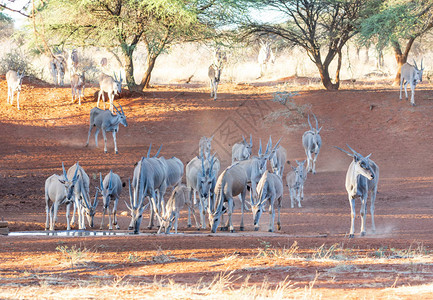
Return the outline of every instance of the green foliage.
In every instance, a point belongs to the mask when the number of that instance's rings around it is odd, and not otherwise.
[[[359,40],[362,44],[367,45],[371,42],[375,42],[377,49],[382,49],[392,43],[397,42],[401,39],[406,39],[418,36],[430,29],[429,24],[432,22],[430,14],[430,9],[432,9],[433,1],[417,0],[412,1],[394,0],[387,0],[376,6],[376,13],[364,19],[361,25],[361,34]]]
[[[25,75],[34,75],[34,71],[31,65],[31,62],[27,55],[19,49],[12,49],[11,52],[5,53],[3,57],[0,58],[0,74],[5,74],[9,70],[21,71],[25,70]]]

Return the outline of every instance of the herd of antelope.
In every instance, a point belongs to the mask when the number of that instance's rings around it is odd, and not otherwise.
[[[156,154],[151,156],[151,145],[147,154],[135,164],[132,181],[128,180],[129,201],[125,203],[130,211],[131,220],[128,228],[135,233],[139,233],[144,210],[150,208],[149,229],[154,226],[155,215],[159,225],[158,233],[162,232],[169,233],[173,226],[177,234],[180,210],[185,207],[188,211],[187,227],[191,227],[191,214],[198,229],[210,228],[211,232],[215,232],[221,223],[221,230],[235,231],[232,219],[236,197],[240,199],[241,218],[239,230],[244,230],[244,210],[252,212],[254,229],[258,230],[261,215],[267,208],[270,214],[269,232],[274,232],[275,206],[278,212],[277,229],[281,230],[280,210],[282,203],[284,184],[288,189],[291,207],[301,207],[304,196],[304,187],[308,172],[316,174],[316,163],[322,143],[317,117],[313,114],[315,121],[315,128],[311,124],[309,114],[308,121],[310,129],[303,134],[302,141],[306,156],[305,161],[297,161],[287,174],[283,185],[283,174],[287,156],[286,150],[280,144],[281,138],[274,146],[270,137],[264,152],[260,141],[257,155],[252,155],[252,135],[248,142],[242,135],[242,140],[232,146],[232,164],[220,172],[220,160],[211,151],[212,138],[203,137],[199,142],[199,153],[185,165],[176,157],[167,159],[159,155],[162,145]],[[67,230],[75,223],[75,214],[78,213],[78,229],[86,229],[85,218],[90,227],[94,227],[93,221],[98,205],[98,194],[102,195],[103,201],[102,220],[99,228],[104,229],[104,217],[108,210],[108,229],[120,229],[116,215],[119,198],[125,183],[112,170],[102,179],[101,173],[93,202],[90,196],[90,179],[78,162],[66,171],[62,163],[63,175],[51,175],[45,183],[46,219],[46,230],[54,230],[60,204],[66,204],[66,214]],[[369,156],[363,156],[347,145],[350,151],[335,147],[351,157],[352,161],[346,175],[346,188],[351,209],[351,223],[349,237],[354,237],[355,199],[361,198],[361,236],[366,234],[367,197],[370,193],[370,208],[373,233],[375,229],[374,216],[375,201],[379,176],[379,167]],[[97,147],[98,132],[102,129],[104,140],[104,151],[107,152],[106,140],[106,132],[112,132],[116,154],[118,151],[116,137],[120,124],[127,126],[126,116],[121,105],[117,108],[114,104],[114,96],[121,93],[122,75],[112,77],[103,73],[99,77],[99,90],[97,106],[90,111],[90,122],[86,146],[88,146],[92,129],[96,126],[95,143]],[[79,105],[84,94],[85,80],[84,72],[79,72],[79,63],[77,51],[72,49],[68,58],[60,54],[54,55],[50,62],[51,72],[55,83],[62,86],[67,64],[70,72],[72,96],[73,103],[78,98]],[[414,93],[416,84],[422,80],[423,65],[421,60],[421,67],[405,63],[401,69],[400,94],[401,100],[403,84],[407,98],[407,83],[411,84],[411,104],[415,106]],[[218,49],[214,54],[214,60],[208,71],[212,99],[217,100],[217,90],[223,67],[227,61],[226,53]],[[17,91],[17,109],[20,109],[19,98],[24,72],[9,70],[6,75],[8,90],[7,102],[13,106],[14,94]],[[259,53],[260,78],[266,69],[266,64],[276,59],[268,43],[261,43],[261,49]],[[108,94],[109,110],[105,110],[104,92]],[[166,191],[171,188],[172,192],[166,203],[164,199]],[[98,109],[101,96],[104,103],[104,109]],[[72,220],[69,219],[71,204],[74,208]],[[186,185],[182,183],[184,174]],[[268,171],[267,161],[271,163]],[[103,58],[101,65],[106,64]]]

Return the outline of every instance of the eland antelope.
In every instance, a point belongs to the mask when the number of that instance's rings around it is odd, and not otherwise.
[[[69,72],[71,79],[73,74],[76,74],[78,67],[79,60],[78,55],[78,53],[76,49],[73,49],[69,51],[68,62],[68,66]]]
[[[225,63],[227,62],[227,58],[226,53],[218,48],[214,53],[214,62],[209,66],[208,71],[208,75],[210,82],[210,87],[211,91],[210,96],[214,98],[215,101],[217,98],[217,91],[221,76],[221,73]]]
[[[49,177],[45,182],[45,192],[46,214],[46,219],[45,230],[55,230],[55,222],[57,221],[57,217],[59,206],[66,203],[66,210],[67,230],[71,230],[69,218],[70,214],[70,206],[73,202],[73,198],[75,186],[79,177],[77,173],[78,169],[75,170],[73,177],[69,179],[65,170],[64,166],[62,161],[63,176],[60,176],[55,174]]]
[[[312,172],[314,175],[316,172],[316,161],[319,154],[322,142],[321,136],[319,134],[323,127],[318,128],[318,121],[315,115],[313,114],[316,124],[316,128],[313,128],[310,122],[309,114],[308,117],[308,122],[310,129],[303,134],[302,141],[304,149],[306,153],[307,159],[307,172]],[[312,158],[314,154],[314,159]]]
[[[210,138],[204,136],[200,139],[199,144],[199,151],[200,155],[205,155],[203,156],[207,159],[210,159],[211,149],[211,144],[213,137],[212,135]]]
[[[282,177],[283,175],[287,154],[285,148],[281,146],[277,144],[272,150],[269,156],[269,159],[273,173]]]
[[[89,225],[92,229],[94,226],[94,215],[95,215],[98,202],[98,189],[96,189],[95,202],[91,203],[89,191],[90,181],[89,177],[82,167],[81,167],[78,162],[69,168],[67,174],[69,178],[75,178],[71,175],[77,173],[78,178],[76,183],[74,187],[74,209],[72,217],[71,224],[74,224],[76,209],[78,212],[78,223],[79,229],[86,229],[84,216],[86,217]]]
[[[117,220],[117,216],[116,216],[119,197],[123,186],[120,177],[115,172],[114,174],[111,169],[110,171],[104,178],[102,181],[102,176],[100,172],[100,188],[103,200],[103,211],[101,223],[100,228],[102,231],[104,222],[104,218],[108,209],[108,216],[109,220],[108,227],[109,225],[109,230],[113,230],[112,225],[115,225],[116,229],[120,229]],[[110,211],[110,204],[111,200],[113,203],[113,208],[111,213]],[[113,218],[110,216],[113,215]]]
[[[240,161],[248,159],[251,156],[252,152],[252,136],[250,133],[250,139],[249,143],[248,143],[243,135],[242,136],[243,141],[234,144],[232,147],[232,164],[236,162],[236,161]]]
[[[53,81],[55,85],[63,86],[64,84],[64,76],[66,71],[67,65],[67,63],[64,55],[60,53],[53,55],[52,59],[51,57],[50,64],[51,74],[53,78]]]
[[[304,197],[304,186],[307,176],[307,171],[305,167],[305,160],[301,162],[297,161],[297,167],[292,167],[292,171],[288,172],[286,176],[286,183],[289,190],[290,197],[291,201],[291,208],[294,208],[295,204],[295,200],[298,202],[298,207],[302,207],[301,202]]]
[[[119,104],[121,111],[118,110],[116,106],[113,105],[117,112],[117,115],[112,114],[109,110],[103,110],[96,107],[92,108],[90,112],[90,121],[87,142],[85,146],[88,147],[91,133],[93,127],[96,127],[95,136],[95,144],[98,148],[98,143],[97,141],[99,132],[102,128],[102,130],[104,141],[104,152],[107,153],[107,143],[106,132],[112,132],[115,149],[115,153],[118,154],[116,135],[119,129],[119,123],[127,127],[127,123],[125,114],[121,105]]]
[[[405,96],[408,100],[407,85],[409,83],[410,83],[411,89],[411,99],[410,101],[412,106],[415,106],[414,96],[415,90],[415,88],[418,82],[422,82],[422,77],[424,68],[423,67],[423,62],[421,59],[421,67],[419,70],[415,61],[414,62],[414,66],[408,63],[406,63],[401,67],[400,90],[400,100],[402,100],[402,89],[404,84]]]
[[[14,95],[15,91],[17,91],[17,109],[20,110],[19,101],[20,92],[21,92],[22,83],[24,75],[24,71],[20,72],[12,71],[14,70],[9,70],[6,74],[6,79],[8,87],[8,91],[7,102],[11,105],[13,105]]]
[[[81,104],[81,100],[82,96],[84,98],[85,78],[84,72],[80,73],[82,74],[77,74],[75,73],[71,75],[71,85],[72,99],[72,103],[74,103],[78,97],[79,103],[80,106]]]
[[[275,201],[277,201],[278,214],[277,225],[277,229],[281,231],[280,212],[281,207],[283,192],[283,185],[281,176],[277,175],[266,170],[263,174],[257,186],[257,190],[258,198],[256,203],[251,202],[252,212],[253,212],[254,228],[255,232],[259,230],[259,223],[261,215],[264,210],[264,206],[267,199],[269,203],[269,208],[270,220],[268,232],[273,232],[274,230],[275,211],[274,209]]]
[[[234,197],[240,195],[244,202],[246,193],[248,178],[244,168],[237,163],[235,163],[224,170],[218,178],[215,188],[215,199],[214,203],[209,203],[208,207],[209,221],[211,232],[215,233],[220,222],[223,223],[223,214],[227,212],[228,216],[228,221],[226,225],[221,224],[221,230],[227,230],[229,226],[230,232],[234,232],[234,227],[232,223],[232,216],[234,208]],[[243,219],[243,215],[242,213],[240,227],[244,228]],[[242,207],[245,206],[245,203],[241,203]]]
[[[98,78],[99,82],[100,90],[98,94],[97,107],[99,107],[99,103],[101,96],[104,103],[104,110],[105,108],[105,101],[104,92],[106,92],[107,93],[110,105],[110,111],[113,112],[114,100],[114,96],[116,95],[120,95],[121,91],[122,77],[120,71],[119,73],[119,80],[117,77],[115,73],[113,73],[114,77],[114,78],[110,76],[103,73]]]
[[[258,62],[260,69],[260,73],[258,77],[256,78],[261,78],[264,74],[266,71],[268,64],[271,63],[273,64],[275,61],[275,57],[270,45],[270,44],[267,40],[266,42],[260,41],[260,48],[258,56]]]
[[[348,144],[347,146],[353,152],[351,153],[338,147],[335,147],[353,158],[346,175],[346,182],[345,184],[351,209],[351,224],[349,236],[350,238],[354,238],[354,224],[356,215],[355,206],[355,199],[359,197],[361,201],[361,207],[360,211],[361,219],[361,236],[366,235],[366,223],[367,203],[368,193],[370,192],[371,203],[370,206],[370,210],[372,222],[372,231],[375,232],[374,212],[377,189],[379,178],[379,168],[377,164],[370,159],[371,154],[365,157],[355,151]]]

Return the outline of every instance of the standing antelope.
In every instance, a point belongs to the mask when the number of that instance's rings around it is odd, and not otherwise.
[[[78,179],[74,187],[74,209],[71,224],[74,224],[76,210],[78,210],[78,223],[79,229],[86,229],[84,216],[86,216],[89,225],[92,229],[94,226],[94,216],[96,212],[96,208],[98,203],[98,189],[96,189],[95,201],[91,204],[89,190],[90,180],[87,174],[81,166],[80,167],[78,162],[70,167],[67,173],[68,177],[71,177],[72,175],[77,173]]]
[[[21,92],[22,83],[24,75],[24,71],[20,74],[18,70],[18,72],[11,70],[10,70],[6,73],[6,77],[8,88],[7,104],[8,103],[13,106],[14,94],[16,90],[17,92],[17,109],[20,110],[19,101],[20,92]]]
[[[269,159],[271,164],[272,172],[282,177],[283,175],[284,170],[284,166],[286,162],[286,158],[287,156],[285,148],[277,145],[274,148],[271,152]]]
[[[73,104],[76,100],[77,97],[79,100],[79,105],[81,105],[81,97],[85,98],[84,97],[85,79],[84,71],[80,74],[75,74],[75,73],[71,75],[71,84],[72,98],[72,102]]]
[[[99,82],[100,90],[98,94],[97,108],[98,106],[99,108],[99,103],[101,96],[104,103],[104,110],[105,108],[105,101],[104,92],[106,92],[107,93],[110,104],[110,111],[113,112],[114,100],[114,96],[116,95],[120,95],[121,91],[122,77],[120,72],[119,75],[119,80],[117,77],[115,73],[113,73],[114,77],[114,78],[108,75],[102,73],[98,78]]]
[[[113,173],[111,169],[109,173],[105,177],[102,181],[102,176],[100,172],[100,188],[103,200],[103,213],[101,222],[100,229],[103,229],[104,218],[107,210],[108,210],[109,225],[109,230],[113,230],[112,225],[115,225],[116,229],[120,229],[119,225],[118,225],[116,213],[117,213],[117,207],[120,194],[122,190],[122,183],[119,175]],[[111,213],[109,207],[111,201],[113,201],[113,208]],[[113,215],[113,218],[111,218],[111,214]]]
[[[208,138],[204,136],[200,139],[199,144],[199,151],[200,155],[204,155],[205,158],[208,159],[210,158],[211,150],[211,144],[213,137],[212,135],[210,138]]]
[[[252,136],[250,133],[250,142],[248,143],[243,135],[242,136],[243,141],[236,143],[232,146],[232,164],[237,161],[240,161],[248,159],[251,156],[252,152]]]
[[[69,72],[71,79],[73,74],[76,74],[79,62],[78,53],[76,49],[71,49],[68,58],[68,64]]]
[[[121,112],[113,105],[117,112],[117,115],[112,114],[109,110],[103,110],[96,107],[90,110],[90,121],[87,142],[85,146],[88,147],[91,133],[93,127],[96,127],[95,136],[95,144],[98,148],[98,144],[97,140],[99,132],[102,128],[102,130],[104,141],[104,152],[107,153],[107,143],[106,132],[112,132],[115,149],[115,153],[118,154],[116,135],[119,129],[119,123],[127,127],[127,123],[125,114],[121,105],[119,104]]]
[[[310,122],[309,114],[308,117],[308,123],[311,129],[307,131],[303,134],[302,140],[303,146],[306,153],[307,159],[307,172],[312,172],[314,175],[316,172],[316,161],[320,151],[322,140],[320,134],[322,127],[318,128],[318,121],[315,115],[313,113],[316,123],[316,128],[313,128]],[[314,159],[312,158],[314,154]]]
[[[289,189],[290,196],[291,202],[291,208],[294,208],[295,204],[295,199],[298,203],[298,207],[302,207],[301,202],[304,197],[304,186],[307,176],[307,171],[305,167],[305,160],[301,162],[297,161],[297,167],[292,167],[292,171],[288,172],[286,176],[286,183]]]
[[[178,232],[178,221],[180,213],[180,210],[186,206],[193,212],[195,218],[194,205],[191,200],[190,194],[191,190],[183,184],[178,184],[174,189],[165,207],[162,205],[162,216],[158,209],[155,211],[157,215],[160,222],[160,227],[157,233],[160,233],[164,229],[165,234],[168,234],[173,226],[173,221],[176,235]],[[157,208],[156,203],[152,203],[153,207]]]
[[[212,233],[215,233],[220,222],[223,222],[223,215],[226,211],[228,215],[228,221],[226,225],[222,225],[221,230],[225,230],[230,229],[230,232],[234,232],[234,227],[232,223],[232,216],[234,208],[234,197],[240,195],[244,202],[246,196],[248,177],[243,167],[237,163],[226,168],[218,178],[215,188],[215,201],[211,206],[210,202],[208,206],[209,220]],[[243,228],[243,215],[242,213],[240,226]],[[245,204],[243,201],[242,208]],[[225,203],[227,207],[223,207]]]
[[[220,168],[220,162],[218,158],[216,158],[215,154],[209,159],[205,159],[203,156],[199,157],[195,157],[186,165],[186,181],[187,187],[191,189],[190,200],[195,206],[197,204],[196,193],[197,191],[199,195],[199,202],[198,202],[200,217],[201,228],[205,229],[206,225],[205,216],[208,204],[214,196],[214,189],[216,182],[216,178]],[[191,217],[190,219],[191,209],[188,212],[188,226],[191,227]],[[196,221],[197,228],[199,229],[200,227]]]
[[[260,69],[260,73],[258,77],[256,78],[261,78],[266,71],[268,64],[271,63],[273,64],[275,61],[275,57],[270,45],[270,43],[266,41],[267,42],[260,41],[260,45],[261,45],[258,57],[258,62]]]
[[[281,176],[271,173],[270,174],[267,169],[263,174],[257,186],[257,190],[258,198],[256,203],[252,202],[251,204],[252,208],[255,231],[259,231],[259,223],[261,215],[264,210],[264,205],[267,199],[269,203],[269,213],[271,217],[268,231],[273,233],[274,229],[275,212],[274,207],[275,201],[277,201],[278,214],[277,227],[278,230],[281,230],[280,213],[282,199],[283,193],[283,185]]]
[[[49,177],[45,182],[45,191],[46,213],[46,219],[45,230],[55,230],[55,223],[57,220],[58,209],[61,204],[66,204],[66,210],[67,230],[71,230],[69,218],[70,212],[70,206],[73,201],[74,188],[79,176],[77,173],[78,169],[75,170],[74,176],[69,180],[62,161],[63,176],[60,176],[55,174]],[[50,206],[50,202],[52,202],[51,208]]]
[[[370,192],[371,203],[370,208],[372,223],[372,231],[375,232],[374,213],[378,182],[379,180],[379,168],[376,163],[369,158],[371,154],[365,157],[355,151],[348,145],[347,146],[353,152],[351,153],[338,147],[335,147],[353,158],[353,160],[349,166],[346,176],[346,181],[345,185],[347,191],[351,209],[351,224],[349,237],[354,238],[354,223],[356,214],[355,207],[355,200],[358,196],[361,201],[361,207],[360,214],[362,219],[361,222],[361,236],[366,235],[366,225],[367,203],[368,193]]]
[[[225,52],[224,52],[219,49],[217,49],[214,53],[214,61],[209,67],[208,72],[208,76],[210,80],[210,86],[211,92],[210,96],[214,98],[215,101],[217,98],[217,93],[218,85],[220,81],[221,73],[224,65],[227,61],[227,57]]]
[[[411,105],[415,107],[414,94],[415,92],[415,88],[418,82],[422,82],[422,77],[424,68],[423,67],[423,62],[421,59],[421,69],[418,69],[415,59],[414,62],[415,66],[410,65],[409,63],[405,63],[401,68],[400,89],[400,100],[402,100],[402,88],[404,83],[405,96],[408,100],[407,85],[409,83],[410,83],[411,89]]]
[[[52,73],[54,84],[56,85],[63,86],[64,84],[64,77],[66,69],[66,60],[63,54],[59,53],[60,54],[56,54],[51,58],[50,63],[51,75]]]

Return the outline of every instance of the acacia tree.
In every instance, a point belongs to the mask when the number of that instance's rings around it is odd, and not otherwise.
[[[340,82],[340,73],[342,57],[342,49],[348,40],[358,32],[359,21],[362,15],[368,1],[364,0],[267,0],[265,1],[249,1],[251,5],[257,8],[269,8],[280,12],[285,18],[284,22],[275,24],[254,22],[251,21],[244,26],[248,33],[271,34],[278,36],[287,41],[289,44],[302,47],[318,69],[322,83],[327,90],[335,90],[339,88]],[[330,65],[336,57],[337,59],[337,65],[335,77],[335,82],[332,82],[329,70]]]
[[[381,50],[390,45],[393,49],[396,60],[398,66],[398,70],[395,79],[397,83],[400,81],[401,67],[407,60],[412,46],[415,40],[433,28],[433,15],[431,11],[433,7],[433,0],[416,0],[410,1],[404,0],[387,0],[382,3],[376,13],[364,20],[361,25],[361,31],[360,39],[363,44],[368,43],[371,41],[375,41],[377,49]]]

